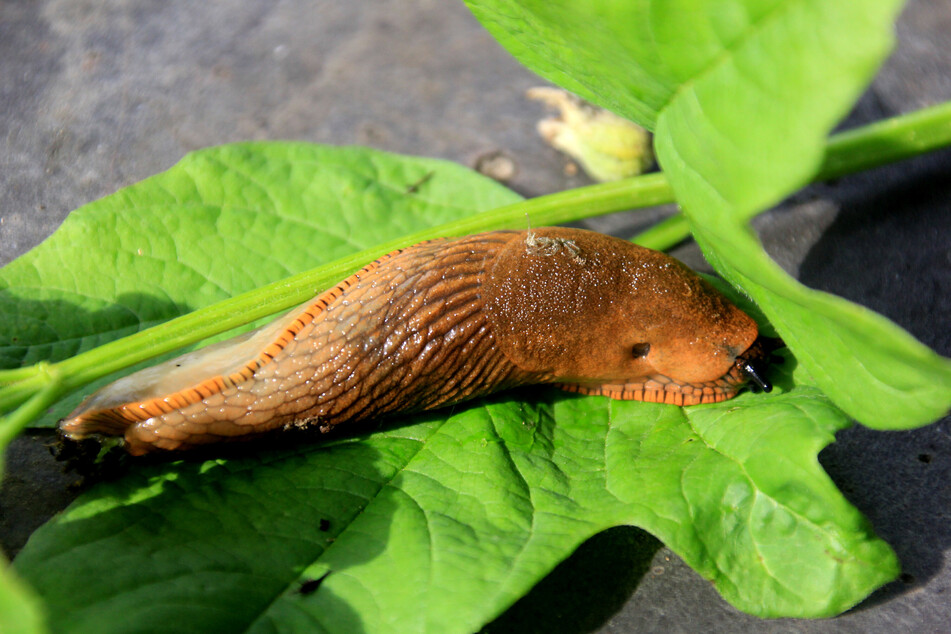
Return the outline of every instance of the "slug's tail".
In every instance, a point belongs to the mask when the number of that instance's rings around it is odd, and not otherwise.
[[[180,418],[183,409],[198,404],[203,400],[217,395],[223,401],[222,391],[237,384],[237,380],[248,380],[242,375],[236,377],[216,375],[209,379],[197,382],[186,388],[169,393],[163,396],[146,392],[144,397],[141,385],[138,391],[124,391],[128,388],[121,383],[122,392],[111,386],[87,399],[67,418],[60,421],[59,429],[64,438],[78,442],[90,437],[116,436],[124,437],[126,450],[136,456],[149,450],[148,444],[141,443],[139,437],[146,428],[157,427],[156,423],[169,417]],[[142,377],[134,373],[122,381],[148,381],[149,375]],[[145,389],[153,389],[153,386],[144,385]],[[181,363],[172,363],[173,367],[178,367]],[[246,371],[250,378],[252,372]]]
[[[304,331],[313,329],[327,307],[361,278],[400,251],[395,251],[370,264],[330,289],[271,323],[228,340],[214,344],[127,376],[103,388],[89,397],[59,425],[62,434],[70,440],[79,441],[91,436],[125,436],[126,450],[137,456],[163,444],[175,448],[191,443],[211,442],[216,438],[252,433],[251,424],[243,427],[227,424],[227,419],[247,414],[254,404],[227,402],[238,386],[248,384],[262,367],[273,364],[288,344]],[[212,429],[183,421],[186,408],[214,410],[214,418],[223,420]],[[174,435],[175,439],[158,437],[164,434]]]
[[[103,388],[89,397],[58,426],[67,439],[79,441],[90,436],[124,436],[130,453],[139,454],[149,449],[136,438],[151,427],[158,427],[156,421],[181,423],[187,408],[216,407],[223,410],[227,405],[225,397],[240,385],[251,381],[260,368],[272,362],[295,336],[321,312],[324,303],[304,306],[267,325],[229,340],[212,345],[129,375]],[[241,407],[231,407],[235,414],[241,413]],[[200,434],[201,430],[195,428],[193,433]]]
[[[88,412],[71,416],[60,421],[59,430],[66,438],[77,441],[94,435],[119,436],[123,435],[125,431],[134,421],[128,419],[119,414],[116,410],[102,410],[104,411]]]

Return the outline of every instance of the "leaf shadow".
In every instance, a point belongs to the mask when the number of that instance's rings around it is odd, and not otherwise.
[[[627,602],[650,569],[652,560],[662,546],[661,542],[647,532],[632,526],[618,526],[595,535],[580,545],[574,552],[505,612],[482,629],[485,634],[509,632],[587,632],[599,629]]]

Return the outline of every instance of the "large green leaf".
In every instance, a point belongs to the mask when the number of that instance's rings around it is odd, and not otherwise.
[[[898,574],[895,556],[836,490],[819,466],[815,455],[848,421],[814,386],[811,378],[791,361],[774,373],[778,389],[771,395],[746,394],[721,405],[688,408],[570,396],[545,387],[503,394],[485,402],[392,423],[372,435],[281,449],[271,447],[253,456],[146,466],[134,463],[124,478],[95,487],[33,536],[14,564],[45,602],[54,631],[312,631],[471,631],[495,617],[591,535],[617,524],[636,524],[658,536],[740,608],[763,616],[820,616],[840,613]],[[139,201],[174,188],[181,194],[152,209],[149,222],[169,227],[162,239],[170,245],[187,244],[207,221],[203,209],[221,210],[230,195],[213,183],[224,178],[237,191],[252,189],[256,197],[242,206],[245,230],[214,238],[217,253],[234,254],[232,281],[249,268],[248,245],[267,244],[277,218],[294,217],[291,229],[298,244],[320,243],[316,253],[275,253],[277,276],[427,223],[444,221],[515,197],[492,183],[446,164],[359,150],[276,143],[230,146],[199,152],[166,173],[77,211],[61,232],[15,266],[20,277],[31,269],[60,275],[64,241],[79,254],[100,250],[100,266],[87,268],[81,284],[105,306],[124,297],[100,227],[128,227],[129,234],[116,239],[112,259],[121,260],[121,244],[138,234]],[[142,284],[173,305],[201,303],[211,287],[196,269],[169,262],[172,272]],[[275,210],[300,181],[322,184],[298,210]],[[33,301],[79,301],[70,287],[60,297],[48,281],[32,284]],[[441,195],[407,194],[406,186],[435,169]],[[54,334],[41,350],[26,346],[33,359],[58,350]],[[140,327],[134,323],[98,334],[97,342]],[[325,236],[332,222],[347,239]],[[165,258],[194,257],[176,247]],[[261,281],[257,278],[234,284],[237,291]],[[8,297],[22,297],[25,291],[9,286]],[[375,204],[383,191],[392,205]]]
[[[901,4],[900,0],[681,0],[662,2],[648,0],[571,2],[567,0],[467,0],[474,13],[504,46],[529,68],[596,103],[654,129],[657,156],[708,257],[721,274],[745,289],[760,305],[802,363],[809,367],[822,389],[841,407],[864,424],[881,428],[912,427],[933,421],[951,408],[951,362],[937,356],[892,323],[839,298],[807,290],[771,263],[746,228],[746,220],[809,181],[820,168],[827,133],[853,104],[892,45],[892,21]]]
[[[658,536],[740,608],[764,616],[819,616],[839,613],[898,572],[889,547],[874,537],[864,519],[844,500],[818,466],[814,455],[846,421],[815,389],[803,388],[765,402],[753,394],[728,405],[693,409],[562,396],[550,392],[523,394],[525,405],[506,397],[444,417],[428,416],[412,424],[354,441],[268,452],[254,458],[178,464],[142,469],[115,483],[100,486],[33,536],[16,565],[47,601],[55,631],[179,631],[472,631],[501,612],[587,537],[619,522],[638,524]]]

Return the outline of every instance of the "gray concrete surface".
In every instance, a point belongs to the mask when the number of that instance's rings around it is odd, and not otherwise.
[[[30,249],[52,232],[71,209],[164,169],[193,149],[244,139],[295,139],[338,144],[364,144],[392,151],[441,157],[473,166],[488,153],[503,152],[518,169],[508,185],[530,197],[586,183],[583,176],[565,176],[566,160],[542,144],[533,130],[542,108],[522,98],[525,89],[541,82],[501,50],[460,3],[432,0],[382,0],[360,3],[253,0],[242,2],[9,0],[0,4],[0,266]],[[631,528],[616,528],[592,539],[490,628],[494,631],[619,632],[646,631],[871,632],[951,631],[951,420],[910,432],[882,433],[855,427],[819,456],[834,480],[900,554],[904,576],[840,618],[821,621],[761,621],[735,611],[703,580],[651,537]],[[803,191],[756,222],[767,247],[786,268],[811,286],[835,292],[886,314],[944,355],[951,353],[951,154],[945,151]],[[945,0],[911,0],[899,24],[899,48],[845,125],[854,125],[951,99],[951,8]],[[47,455],[43,433],[19,439],[8,453],[8,471],[0,497],[0,543],[9,554],[17,551],[34,528],[72,499],[71,481]],[[643,220],[615,217],[598,222],[598,229],[628,233]],[[694,265],[700,264],[696,248],[687,245],[676,254]]]

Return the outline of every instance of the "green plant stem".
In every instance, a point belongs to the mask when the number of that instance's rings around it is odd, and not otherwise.
[[[916,156],[951,144],[951,101],[834,135],[829,139],[825,159],[815,179],[819,181],[832,179]]]
[[[436,237],[450,237],[485,231],[557,224],[613,212],[654,206],[674,202],[673,190],[661,172],[615,182],[588,186],[520,202],[400,238],[201,309],[55,364],[55,369],[62,378],[62,392],[68,392],[107,374],[295,306],[309,299],[370,261],[398,248]],[[829,141],[825,160],[817,174],[816,180],[826,180],[904,159],[951,144],[951,101],[939,105],[835,135]],[[0,371],[0,384],[10,384],[0,389],[0,412],[8,411],[24,402],[48,383],[48,377],[32,367]],[[675,216],[642,236],[639,241],[660,249],[675,244],[689,235],[685,219]]]
[[[657,250],[663,250],[668,249],[688,238],[690,234],[689,223],[685,216],[680,212],[656,224],[634,237],[632,241],[638,245]]]
[[[37,369],[36,376],[42,379],[42,384],[25,403],[10,415],[0,418],[0,452],[8,445],[28,424],[59,399],[64,393],[61,377],[61,373],[49,364],[44,362],[36,365]]]
[[[0,385],[17,382],[36,376],[40,371],[40,363],[33,365],[10,369],[0,370]]]

